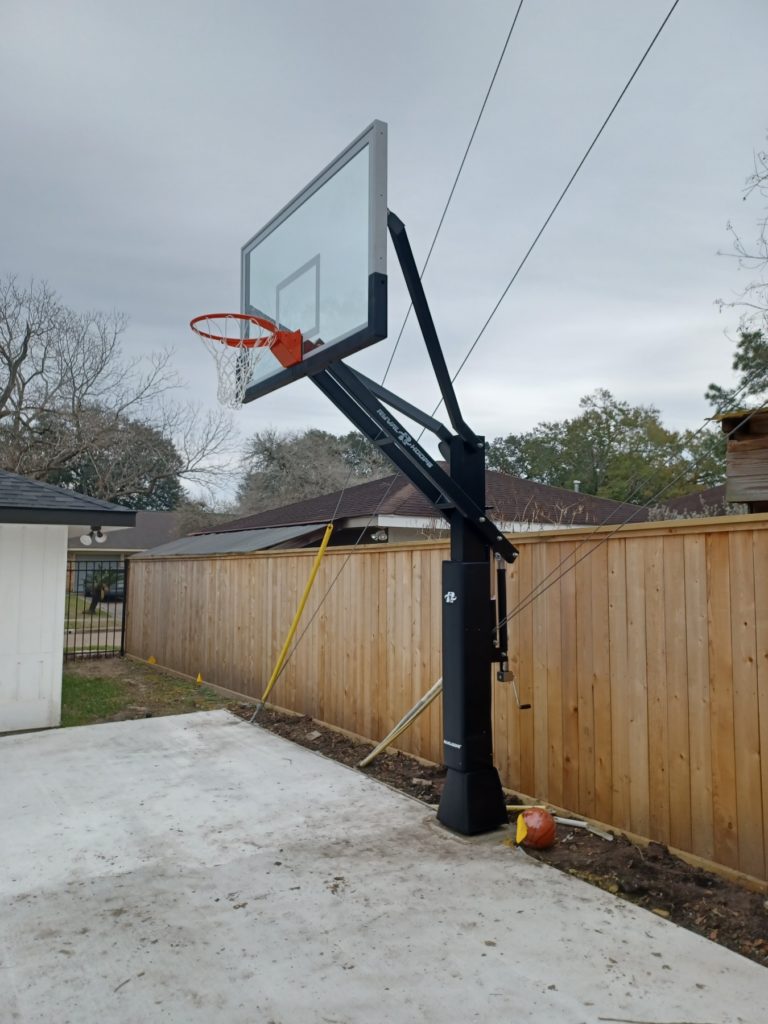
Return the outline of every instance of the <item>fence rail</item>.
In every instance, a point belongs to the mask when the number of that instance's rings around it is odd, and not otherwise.
[[[87,657],[105,657],[123,654],[126,598],[126,568],[123,559],[97,559],[71,558],[67,565],[67,590],[65,602],[64,660],[81,659]]]
[[[494,703],[496,761],[506,786],[764,879],[768,872],[768,515],[649,524],[604,531],[567,530],[514,537],[521,555],[509,572],[510,649],[522,700],[534,706],[520,713],[508,688],[496,684]],[[442,543],[356,549],[322,604],[349,551],[329,549],[303,619],[315,618],[274,692],[274,702],[373,739],[380,739],[440,675],[440,571],[448,550]],[[127,633],[128,652],[252,696],[260,695],[296,607],[314,554],[309,551],[180,559],[133,559]],[[440,762],[442,741],[438,701],[398,742],[403,750]],[[530,603],[527,595],[548,587]]]

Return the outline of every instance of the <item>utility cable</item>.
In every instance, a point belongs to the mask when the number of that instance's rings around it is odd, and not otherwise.
[[[455,382],[529,258],[617,109],[681,0],[674,0],[670,8],[580,160],[525,253],[451,379]],[[522,6],[522,1],[517,9],[501,55],[461,164],[420,276],[424,273],[453,194],[492,87]],[[318,608],[300,634],[284,665],[283,671],[351,556],[350,552],[328,588]],[[408,309],[382,380],[382,384],[386,379],[412,307]],[[380,501],[369,522],[373,519],[400,474],[396,473],[389,488]],[[432,412],[433,417],[443,403],[442,397]],[[363,530],[354,547],[359,543],[363,535]],[[416,440],[420,440],[424,433],[423,429]],[[342,493],[337,504],[337,510],[341,502]]]
[[[480,124],[523,6],[524,0],[520,0],[516,10],[466,146],[419,276],[421,280],[429,263]],[[360,543],[401,474],[396,470],[389,485],[377,504],[341,566],[329,585],[317,608],[297,637],[273,683],[279,679],[315,618],[355,550]],[[414,304],[410,303],[407,310],[381,381],[382,387],[386,381],[412,309]],[[353,467],[350,467],[347,479],[340,492],[331,521],[335,521],[353,473]],[[365,439],[361,439],[361,450]],[[423,428],[418,440],[423,436]]]
[[[469,153],[501,66],[523,5],[524,0],[520,0],[507,35],[467,144],[462,157],[425,260],[419,275],[421,281],[427,268],[456,189]],[[398,334],[381,383],[384,384],[387,378],[396,354],[413,306],[412,301],[408,307]]]
[[[611,539],[625,526],[632,522],[634,516],[630,516],[627,520],[618,524],[612,531],[599,536],[602,538],[585,552],[569,566],[552,579],[549,578],[568,561],[573,558],[578,550],[597,536],[595,532],[579,544],[575,550],[561,560],[559,564],[530,591],[504,618],[503,623],[507,623],[527,609],[532,604],[578,565]],[[728,432],[724,436],[726,440],[745,425],[757,413],[768,409],[768,402],[765,402],[742,419]],[[670,481],[649,500],[649,504],[657,499],[688,471],[687,468]],[[639,506],[638,512],[643,509],[648,506]]]
[[[568,561],[576,554],[581,547],[591,542],[597,535],[597,531],[609,524],[604,522],[597,525],[590,535],[582,540],[573,552],[566,556],[521,599],[505,620],[508,621],[515,614],[523,602],[527,602],[529,598],[535,599],[538,590]],[[728,401],[720,404],[711,417],[706,417],[694,433],[693,438],[699,436],[713,418],[723,413],[727,405],[732,405],[735,401],[753,382],[762,372],[760,367],[751,373],[737,390],[728,396]],[[650,507],[658,498],[684,475],[692,467],[687,467],[640,507]],[[619,508],[631,504],[635,494],[653,478],[653,474],[649,474],[638,482],[628,496],[619,504]],[[701,461],[701,457],[693,462],[693,469]],[[626,520],[624,525],[631,520]]]
[[[507,50],[525,0],[519,0],[518,5],[475,121],[473,127],[440,217],[423,265],[419,274],[420,281],[428,266],[470,151]],[[410,301],[380,383],[383,387],[390,371],[413,306]],[[352,475],[351,470],[339,496],[334,514],[334,519],[338,511]],[[381,501],[385,500],[389,492],[386,492]]]
[[[674,0],[669,10],[594,137],[527,250],[453,376],[451,381],[455,381],[467,362],[556,212],[645,61],[680,1]],[[463,157],[420,276],[426,269],[480,121],[524,1],[520,0],[510,29]],[[297,638],[283,665],[280,674],[284,671],[348,562],[367,529],[368,524],[361,532],[353,548],[334,577],[309,621]],[[408,309],[381,383],[385,383],[412,307],[412,303]],[[395,473],[389,486],[369,519],[370,525],[400,474]],[[338,512],[346,488],[346,484],[339,497],[336,508]],[[442,397],[433,410],[433,416],[443,402]],[[418,439],[423,436],[423,428]]]
[[[572,174],[544,221],[499,297],[452,378],[454,382],[472,354],[518,276],[521,272],[541,237],[552,219],[608,124],[675,10],[681,0],[674,0],[670,8],[595,135],[581,158]],[[432,415],[436,412],[442,403],[441,398]]]

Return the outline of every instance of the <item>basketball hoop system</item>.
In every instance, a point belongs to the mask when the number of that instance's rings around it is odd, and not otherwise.
[[[217,398],[221,404],[233,409],[241,409],[246,390],[259,364],[271,352],[284,368],[302,361],[302,336],[300,331],[279,330],[275,323],[264,317],[238,313],[216,313],[197,316],[190,323],[190,327],[201,339],[214,360],[218,377]]]

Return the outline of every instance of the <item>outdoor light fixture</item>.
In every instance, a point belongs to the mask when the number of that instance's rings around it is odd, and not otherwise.
[[[386,542],[388,539],[388,535],[387,530],[381,529],[376,531],[371,534],[371,539],[376,542]]]
[[[80,541],[83,546],[91,546],[94,541],[99,544],[105,543],[107,535],[102,532],[101,527],[92,527],[89,532],[80,536]]]

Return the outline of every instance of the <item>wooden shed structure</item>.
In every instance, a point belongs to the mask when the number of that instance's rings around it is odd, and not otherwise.
[[[768,512],[768,409],[760,408],[755,410],[745,409],[730,411],[717,417],[723,431],[727,436],[726,477],[726,501],[745,503],[751,513]]]

